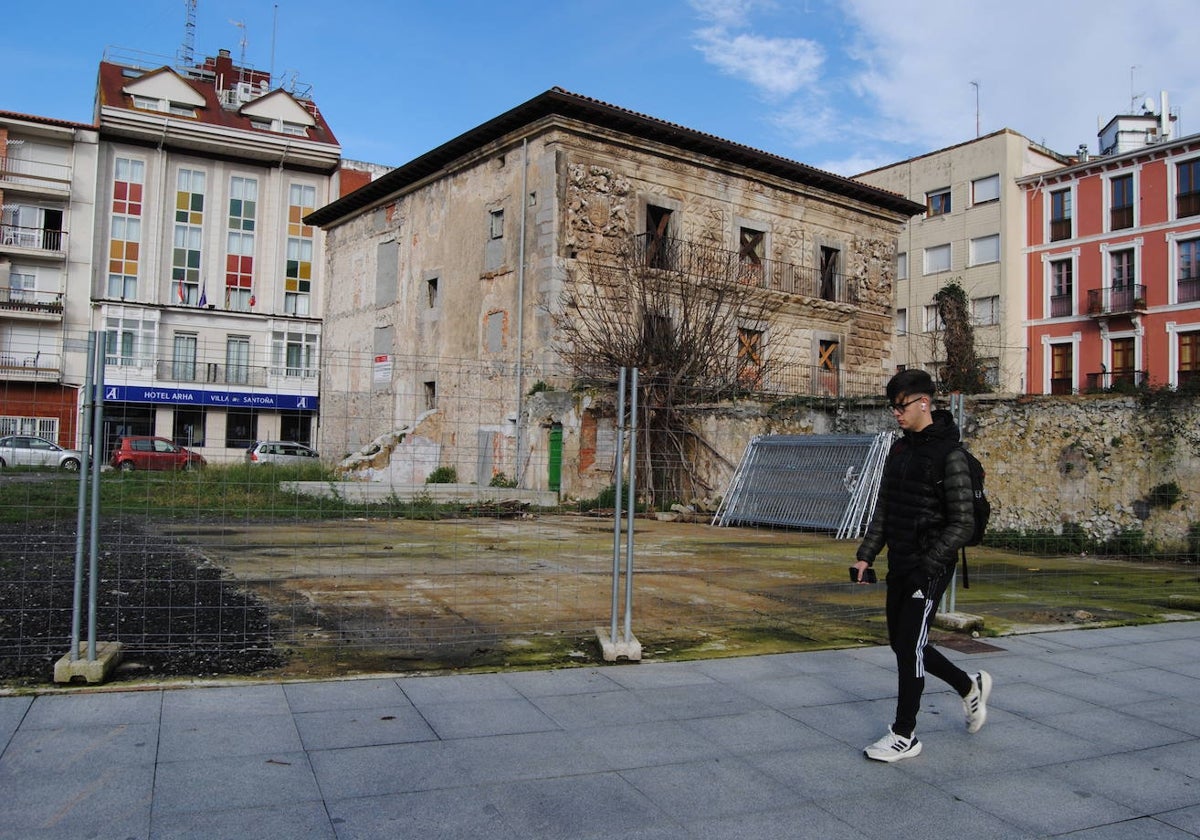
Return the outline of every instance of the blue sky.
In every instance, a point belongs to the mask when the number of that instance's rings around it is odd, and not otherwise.
[[[555,86],[842,174],[852,174],[969,139],[981,133],[1009,127],[1066,154],[1085,142],[1095,152],[1098,124],[1165,90],[1183,133],[1200,133],[1200,62],[1193,43],[1194,0],[1098,3],[1058,0],[613,0],[607,3],[473,0],[197,0],[194,46],[198,58],[225,48],[255,67],[308,84],[349,158],[396,166]],[[97,65],[109,48],[173,57],[185,41],[185,0],[66,0],[58,4],[8,4],[0,41],[10,81],[0,96],[0,109],[87,122],[91,121]]]

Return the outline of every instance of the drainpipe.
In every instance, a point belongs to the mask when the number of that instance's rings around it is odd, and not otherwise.
[[[522,185],[519,200],[522,211],[521,216],[517,279],[517,301],[516,388],[515,456],[514,461],[516,473],[515,478],[519,486],[523,484],[522,447],[523,375],[523,335],[525,268],[525,242],[528,210],[527,205],[528,139],[524,138],[522,144]]]

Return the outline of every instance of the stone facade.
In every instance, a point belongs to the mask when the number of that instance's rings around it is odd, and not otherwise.
[[[1027,398],[983,397],[966,399],[965,443],[986,467],[988,495],[994,506],[990,530],[1061,532],[1065,523],[1080,527],[1085,535],[1100,542],[1125,532],[1143,530],[1151,543],[1167,550],[1181,550],[1194,520],[1195,500],[1200,497],[1200,398],[1169,395],[1145,397],[1101,395]],[[736,464],[751,437],[761,434],[872,433],[896,428],[881,399],[876,406],[807,407],[788,412],[748,406],[714,409],[699,419],[703,432],[727,461]],[[1179,500],[1168,507],[1156,501],[1153,489],[1174,483],[1180,490]],[[710,484],[727,489],[733,469],[713,461]]]
[[[767,289],[781,326],[766,339],[767,352],[816,369],[820,349],[835,345],[839,372],[881,378],[889,350],[896,233],[917,206],[899,196],[709,137],[555,90],[394,171],[308,218],[327,229],[327,269],[333,287],[324,312],[321,450],[352,453],[431,410],[439,412],[441,465],[455,467],[460,480],[485,484],[500,472],[531,489],[545,489],[559,458],[564,496],[592,496],[611,481],[612,395],[604,393],[573,399],[528,396],[538,381],[562,394],[574,379],[558,355],[552,310],[583,266],[610,262],[665,215],[670,239],[736,256],[746,230],[761,236],[761,260],[781,265],[793,286]],[[834,259],[828,294],[819,294],[793,278],[814,278]],[[401,446],[397,454],[397,473],[409,472]]]

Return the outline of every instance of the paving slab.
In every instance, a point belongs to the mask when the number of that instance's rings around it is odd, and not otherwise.
[[[862,747],[882,734],[894,711],[895,672],[886,646],[676,663],[647,661],[536,672],[358,677],[344,680],[118,688],[75,687],[0,699],[0,838],[316,838],[320,840],[395,837],[579,840],[747,840],[807,837],[853,840],[906,837],[1200,839],[1200,621],[1135,627],[1060,631],[988,640],[997,650],[947,653],[971,672],[985,667],[996,678],[986,727],[967,735],[959,697],[931,679],[917,725],[924,753],[894,766],[864,760]]]

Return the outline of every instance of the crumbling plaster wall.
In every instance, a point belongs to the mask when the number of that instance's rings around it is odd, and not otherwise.
[[[1200,495],[1200,398],[1173,395],[1144,399],[1133,396],[1087,395],[1082,396],[1023,398],[982,397],[965,399],[965,442],[986,466],[988,494],[993,504],[992,529],[1028,532],[1034,530],[1061,532],[1064,522],[1080,526],[1089,537],[1102,540],[1127,531],[1142,530],[1153,543],[1166,548],[1182,548]],[[736,465],[751,438],[758,434],[873,433],[896,428],[882,400],[873,405],[823,407],[818,405],[781,410],[751,404],[712,408],[697,421],[697,429],[730,461]],[[1169,509],[1150,504],[1150,490],[1173,481],[1181,490],[1181,499]],[[715,461],[709,464],[711,482],[724,493],[733,471]]]

